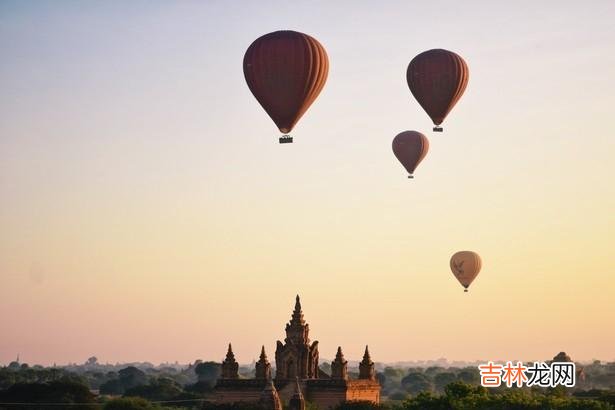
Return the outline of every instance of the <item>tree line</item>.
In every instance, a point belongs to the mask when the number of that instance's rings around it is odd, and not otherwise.
[[[78,408],[131,409],[168,409],[245,410],[258,409],[258,404],[241,403],[220,405],[213,402],[213,389],[220,374],[220,363],[197,361],[188,365],[168,365],[154,366],[150,364],[113,365],[101,364],[93,357],[83,364],[58,367],[31,366],[15,362],[0,368],[0,403],[84,403]],[[573,389],[559,388],[552,389],[534,388],[484,388],[480,386],[480,375],[476,367],[456,368],[432,367],[381,367],[376,376],[382,387],[382,405],[358,402],[342,403],[338,409],[381,409],[394,410],[431,409],[587,409],[592,410],[615,409],[615,363],[601,363],[597,361],[584,367],[585,376]],[[0,405],[0,409],[46,408],[42,406]],[[241,367],[240,374],[245,378],[253,377],[253,368]],[[320,365],[325,371],[330,367],[327,362]],[[356,375],[356,369],[349,369],[351,377]],[[307,410],[317,410],[309,402]]]

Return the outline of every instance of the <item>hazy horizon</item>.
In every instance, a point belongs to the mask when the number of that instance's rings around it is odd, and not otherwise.
[[[615,360],[615,274],[613,251],[615,240],[615,132],[609,121],[615,100],[615,1],[594,1],[591,6],[574,1],[465,2],[249,2],[197,1],[21,2],[0,1],[0,286],[0,363],[8,363],[18,355],[31,364],[82,362],[94,353],[111,362],[221,360],[230,341],[240,363],[250,362],[264,343],[271,360],[299,292],[312,340],[319,340],[320,355],[330,358],[341,345],[347,359],[358,360],[367,344],[375,362],[447,357],[451,360],[549,359],[562,350],[578,361]],[[243,54],[255,38],[278,29],[295,29],[316,37],[328,51],[331,72],[321,95],[293,131],[294,144],[278,145],[278,131],[251,94],[242,75]],[[409,61],[420,52],[437,47],[459,52],[470,68],[467,92],[445,121],[443,134],[431,133],[432,123],[409,92],[404,74]],[[422,131],[430,140],[430,152],[410,181],[390,150],[393,137],[404,129]],[[476,250],[483,259],[483,269],[466,295],[449,270],[449,258],[455,251]]]
[[[519,358],[495,360],[491,359],[459,360],[449,360],[443,357],[436,359],[414,360],[401,360],[384,362],[378,361],[374,361],[376,368],[388,367],[413,366],[419,367],[440,366],[441,362],[446,367],[467,367],[486,363],[490,360],[496,363],[503,363],[510,360],[514,362],[518,360],[524,363],[543,362],[553,359],[552,357],[529,359]],[[141,361],[111,362],[102,360],[98,360],[98,365],[103,366],[114,366],[146,364],[156,367],[163,367],[164,365],[181,366],[189,366],[200,360],[204,362],[214,362],[221,363],[224,358],[197,358],[191,361],[183,362],[173,360],[162,362]],[[36,363],[28,363],[20,358],[19,364],[27,363],[30,367],[40,365],[46,367],[56,366],[57,367],[67,367],[84,365],[86,360],[80,362],[52,363],[47,365],[43,365]],[[254,357],[248,362],[237,361],[241,372],[243,368],[250,368],[258,361],[258,357]],[[609,360],[597,358],[587,361],[579,361],[572,358],[574,362],[588,365],[597,360],[604,364],[615,362],[615,360]],[[361,358],[352,359],[345,357],[348,363],[350,369],[358,368]],[[319,362],[319,366],[325,363],[330,364],[335,358],[320,357]],[[4,363],[0,361],[0,366],[7,366],[15,360]],[[274,360],[271,364],[273,371],[276,368]]]

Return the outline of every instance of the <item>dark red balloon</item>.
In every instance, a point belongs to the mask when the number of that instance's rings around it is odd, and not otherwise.
[[[463,58],[453,52],[441,49],[433,49],[417,55],[410,63],[407,69],[407,83],[413,95],[435,124],[439,126],[464,93],[469,79],[469,70]]]
[[[392,148],[395,155],[410,175],[409,178],[413,178],[413,174],[416,168],[426,155],[429,148],[429,141],[423,134],[415,131],[404,131],[396,136],[393,140],[392,144]]]
[[[299,32],[291,31],[277,31],[262,36],[253,42],[246,51],[243,62],[244,75],[249,88],[255,97],[272,119],[282,133],[289,133],[319,94],[326,82],[328,71],[328,59],[325,49],[317,40],[310,36]]]

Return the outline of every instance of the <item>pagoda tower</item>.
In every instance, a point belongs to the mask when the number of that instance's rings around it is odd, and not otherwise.
[[[226,357],[222,363],[222,373],[221,377],[224,379],[239,379],[238,370],[238,364],[235,359],[234,353],[233,353],[231,344],[229,343],[227,352]]]
[[[359,365],[359,379],[365,379],[374,381],[376,379],[374,362],[372,361],[369,353],[368,346],[366,346],[364,355],[362,360]]]
[[[271,366],[268,360],[266,355],[264,346],[262,346],[260,357],[258,362],[256,362],[255,369],[255,378],[263,380],[271,380]]]
[[[331,362],[331,379],[346,380],[348,379],[347,368],[347,362],[344,358],[341,348],[339,346],[336,355],[335,360]]]
[[[301,379],[311,379],[318,378],[318,342],[316,341],[310,344],[309,333],[309,326],[304,319],[299,296],[297,294],[294,310],[292,314],[290,322],[286,325],[286,337],[283,343],[278,340],[275,354],[276,368],[276,375],[275,377],[277,381],[292,380],[297,377]]]

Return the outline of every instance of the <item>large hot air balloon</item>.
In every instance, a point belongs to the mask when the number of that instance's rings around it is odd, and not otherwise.
[[[272,119],[282,133],[288,134],[318,96],[326,81],[328,72],[328,59],[325,49],[317,40],[310,36],[296,31],[276,31],[262,36],[255,40],[249,47],[244,55],[243,66],[244,74],[247,84],[254,96]],[[280,138],[280,143],[292,142],[292,137],[285,135]]]
[[[461,251],[456,253],[451,257],[450,264],[450,268],[454,275],[461,284],[465,288],[464,292],[468,291],[467,289],[476,277],[480,271],[482,263],[480,257],[477,253],[470,251]]]
[[[399,134],[393,139],[392,146],[394,154],[408,172],[409,174],[408,178],[413,178],[413,174],[416,168],[426,155],[429,148],[429,141],[423,134],[416,131],[405,131]]]
[[[407,69],[407,83],[413,95],[432,120],[435,126],[432,131],[441,132],[443,128],[439,126],[464,93],[469,79],[469,70],[463,58],[453,52],[442,49],[433,49],[424,52],[413,58]]]

